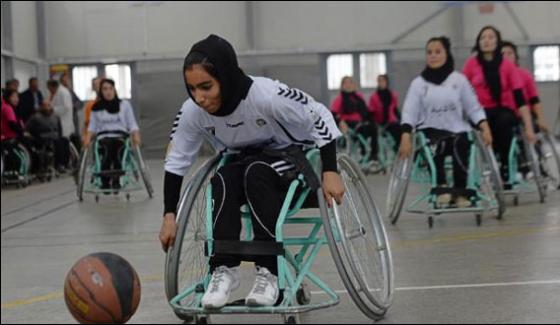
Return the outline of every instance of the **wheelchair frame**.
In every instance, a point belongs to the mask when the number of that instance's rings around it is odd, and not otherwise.
[[[121,187],[118,191],[126,194],[127,201],[130,200],[130,192],[139,191],[144,188],[140,183],[140,177],[141,177],[149,197],[153,198],[153,190],[150,175],[139,148],[133,147],[130,138],[127,136],[124,140],[124,145],[122,149],[121,170],[113,171],[101,171],[102,157],[99,151],[99,138],[96,138],[92,145],[94,150],[87,148],[83,150],[80,160],[80,168],[77,174],[77,195],[79,200],[83,202],[83,193],[91,193],[95,195],[95,201],[99,203],[99,194],[114,191],[111,189],[101,189],[101,176],[114,177],[119,177],[120,181]]]
[[[429,228],[433,227],[434,217],[444,213],[475,213],[477,227],[481,225],[483,212],[492,211],[497,211],[497,218],[501,219],[505,210],[505,206],[502,191],[502,185],[499,175],[497,164],[492,150],[483,145],[479,135],[474,131],[468,134],[471,142],[467,176],[467,189],[474,191],[475,195],[469,198],[474,206],[466,208],[458,208],[451,205],[437,206],[437,195],[432,193],[432,189],[437,187],[436,169],[434,159],[429,142],[423,132],[419,131],[414,134],[413,159],[409,157],[405,160],[397,159],[391,175],[387,200],[387,213],[393,225],[397,222],[404,204],[410,180],[424,186],[422,194],[406,207],[406,211],[410,213],[427,215]],[[447,184],[451,184],[452,176],[449,169],[451,162],[447,158],[445,166],[448,180]],[[428,205],[421,208],[422,204]]]
[[[356,211],[356,203],[349,191],[341,207],[327,208],[321,189],[314,193],[306,187],[302,174],[291,183],[285,198],[276,227],[276,244],[281,245],[283,254],[278,255],[278,273],[279,287],[283,292],[282,303],[273,307],[250,307],[230,304],[219,310],[206,310],[201,305],[201,300],[210,280],[208,261],[215,247],[212,232],[212,208],[210,179],[214,171],[225,163],[226,159],[218,155],[202,165],[190,180],[182,196],[177,213],[178,232],[175,247],[171,247],[167,254],[165,276],[166,292],[170,305],[178,317],[185,320],[194,317],[196,323],[207,323],[211,314],[282,314],[286,323],[297,323],[299,313],[330,307],[339,304],[338,295],[311,270],[322,246],[328,245],[340,275],[350,295],[360,310],[370,319],[380,319],[387,311],[392,302],[393,282],[392,263],[390,249],[380,215],[365,184],[365,177],[355,162],[345,155],[339,155],[339,163],[345,183],[357,181],[360,188],[354,195],[359,196],[371,211],[363,214],[368,224],[355,215],[351,221],[358,222],[359,226],[355,224],[348,225],[341,210],[345,207]],[[367,279],[363,275],[363,266],[353,263],[357,258],[347,241],[373,236],[368,258],[380,259],[381,289],[372,291]],[[320,216],[295,217],[309,194],[318,194]],[[286,237],[282,227],[287,224],[308,225],[312,227],[308,237]],[[312,304],[305,279],[314,284],[330,298],[326,301]],[[251,217],[249,209],[245,207],[240,210],[245,230],[245,245],[251,245]],[[196,265],[181,260],[185,243],[188,243],[189,252],[198,252],[199,263],[203,260],[205,265]],[[312,150],[306,155],[313,166],[318,166],[318,150]],[[187,272],[181,272],[180,266],[197,268]],[[186,231],[195,232],[190,244]],[[181,283],[181,275],[189,277],[186,283]],[[295,255],[289,248],[300,247]],[[325,235],[319,235],[322,228]],[[303,192],[297,196],[298,189]]]

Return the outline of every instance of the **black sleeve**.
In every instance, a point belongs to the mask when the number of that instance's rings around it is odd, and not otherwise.
[[[180,197],[183,177],[166,171],[164,178],[164,214],[169,213],[176,213],[177,207]]]
[[[402,133],[412,133],[413,129],[414,129],[412,125],[405,123],[401,125],[401,129]]]
[[[320,148],[321,159],[322,163],[322,172],[332,171],[337,172],[337,167],[336,144],[336,140],[334,140]]]
[[[15,132],[16,132],[19,137],[23,136],[24,130],[21,125],[17,122],[13,121],[9,121],[11,122],[8,122],[9,127]]]
[[[514,96],[517,108],[521,108],[522,106],[526,105],[526,101],[524,97],[523,93],[521,89],[515,89],[514,92]]]
[[[540,98],[537,96],[535,96],[531,98],[529,102],[531,105],[535,105],[539,103],[540,103]]]
[[[476,126],[476,129],[480,130],[480,126],[482,123],[487,121],[487,119],[483,119],[480,121],[479,122]]]

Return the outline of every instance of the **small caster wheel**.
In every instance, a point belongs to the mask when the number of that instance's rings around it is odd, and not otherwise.
[[[428,219],[428,224],[430,229],[433,228],[434,218],[431,216],[429,216]]]
[[[199,316],[195,317],[195,323],[198,324],[211,324],[209,316]]]
[[[99,203],[99,195],[96,195],[95,198],[96,203]]]
[[[298,290],[296,294],[296,299],[299,305],[309,305],[311,301],[311,293],[306,283],[302,283],[301,287]]]
[[[298,324],[299,322],[298,316],[296,315],[284,315],[284,324]]]
[[[518,206],[519,204],[519,197],[517,196],[515,196],[513,200],[513,202],[514,206]]]
[[[482,216],[481,214],[477,214],[476,217],[476,222],[477,226],[480,226],[482,222]]]

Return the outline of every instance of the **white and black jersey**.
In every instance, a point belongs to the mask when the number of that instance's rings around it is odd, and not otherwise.
[[[477,97],[469,82],[464,75],[458,72],[453,72],[440,84],[436,84],[426,81],[421,75],[415,79],[410,86],[404,104],[402,114],[402,125],[408,125],[413,128],[423,129],[430,128],[444,130],[455,133],[467,132],[472,129],[470,122],[475,125],[486,119],[484,110],[478,101]]]
[[[282,149],[294,144],[306,147],[321,147],[331,142],[341,135],[330,111],[301,90],[291,88],[281,82],[261,77],[251,77],[253,83],[246,97],[230,115],[224,116],[216,116],[209,114],[196,104],[193,100],[189,99],[183,104],[175,120],[171,134],[171,141],[165,164],[165,170],[170,173],[181,176],[185,175],[195,160],[202,143],[205,138],[219,151],[224,150],[239,150],[249,148],[255,148]],[[278,163],[279,172],[287,166]]]

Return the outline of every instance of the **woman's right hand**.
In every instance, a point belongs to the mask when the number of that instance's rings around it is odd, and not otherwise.
[[[410,133],[403,133],[401,137],[401,140],[399,150],[399,158],[401,159],[405,159],[411,156],[412,152],[412,148],[411,135]]]
[[[91,136],[89,133],[85,135],[83,139],[83,147],[85,148],[89,148],[91,141]]]
[[[347,123],[345,121],[341,121],[339,124],[340,131],[344,134],[347,134],[349,128]]]
[[[174,246],[177,231],[177,227],[175,219],[176,217],[174,213],[166,213],[164,216],[162,225],[159,236],[160,241],[164,252],[167,252],[170,247]]]

